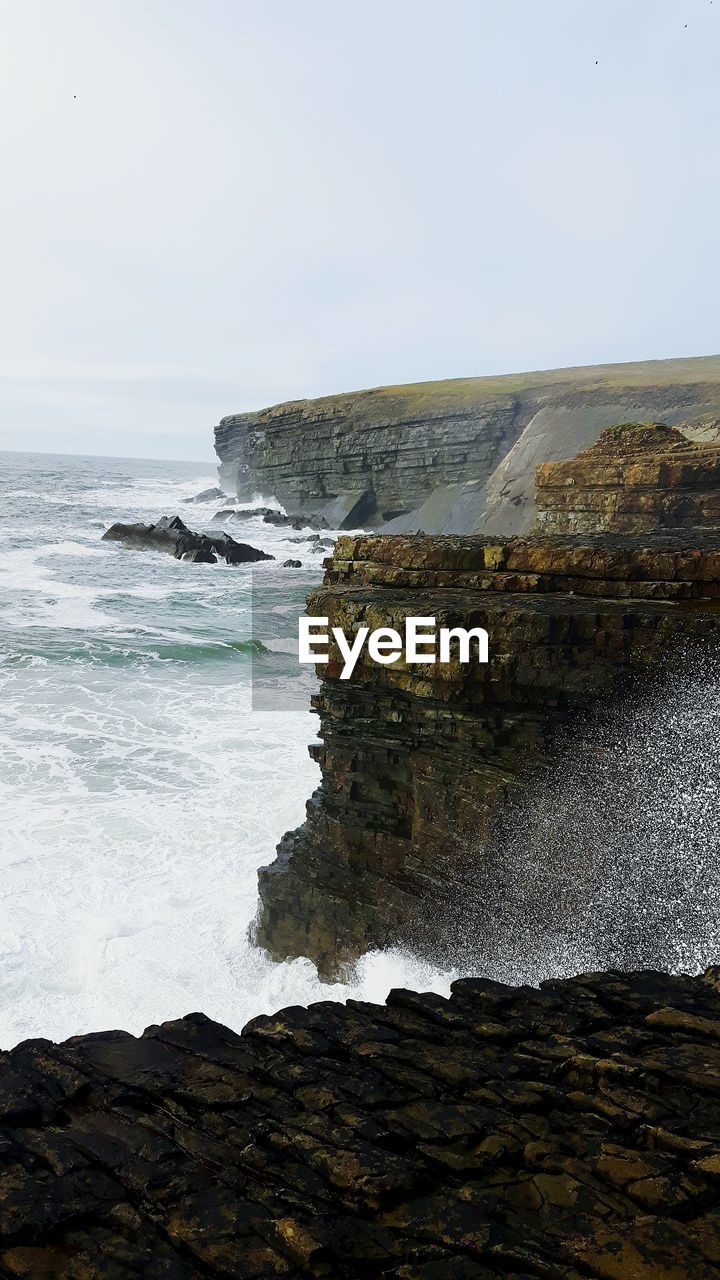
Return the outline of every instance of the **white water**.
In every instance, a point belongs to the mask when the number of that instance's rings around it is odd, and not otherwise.
[[[222,502],[182,507],[178,502],[215,482],[191,465],[0,454],[0,532],[5,550],[0,565],[0,897],[0,1044],[7,1047],[30,1035],[57,1038],[114,1026],[138,1032],[148,1024],[199,1010],[238,1029],[252,1016],[284,1005],[352,995],[381,1000],[397,984],[445,991],[452,976],[397,952],[365,957],[351,986],[321,984],[309,960],[276,965],[248,942],[247,931],[256,909],[256,867],[271,861],[280,835],[300,823],[319,772],[306,753],[316,722],[304,705],[288,712],[251,710],[250,657],[241,647],[250,637],[250,576],[244,567],[198,566],[100,541],[110,522],[179,513],[193,527],[204,528]],[[302,598],[326,554],[293,533],[255,520],[226,526],[232,534],[282,558],[301,557],[310,574],[262,566],[267,599]],[[282,681],[292,661],[289,637],[270,636],[267,659]]]

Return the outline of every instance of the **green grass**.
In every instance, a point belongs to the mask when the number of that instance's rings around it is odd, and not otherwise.
[[[451,411],[472,409],[497,398],[543,391],[555,388],[576,391],[616,390],[688,384],[720,384],[720,355],[588,366],[488,376],[392,385],[322,397],[312,402],[351,409],[358,419],[422,417]]]

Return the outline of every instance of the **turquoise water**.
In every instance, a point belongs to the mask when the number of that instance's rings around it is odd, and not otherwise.
[[[297,533],[265,525],[258,517],[226,526],[235,537],[271,552],[278,560],[255,568],[187,564],[165,555],[132,551],[100,539],[115,520],[149,521],[178,513],[192,528],[207,529],[221,502],[185,506],[180,501],[217,482],[212,470],[193,463],[0,453],[0,797],[4,822],[0,831],[0,1045],[39,1035],[55,1038],[115,1025],[136,1032],[150,1023],[199,1009],[237,1028],[253,1015],[287,1004],[349,993],[380,999],[392,985],[415,983],[444,990],[446,979],[398,952],[367,957],[351,988],[322,985],[308,960],[275,965],[247,941],[247,931],[256,910],[256,869],[271,859],[282,832],[299,823],[320,774],[306,753],[316,727],[308,708],[313,676],[299,673],[292,648],[297,616],[309,586],[319,580],[323,554]],[[252,671],[277,692],[265,710],[252,709]],[[281,560],[300,557],[302,571],[282,569]]]

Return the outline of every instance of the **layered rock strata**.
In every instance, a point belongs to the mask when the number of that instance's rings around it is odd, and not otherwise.
[[[403,629],[407,616],[435,617],[437,626],[485,627],[489,634],[490,663],[377,664],[364,651],[350,679],[341,681],[342,657],[333,647],[314,704],[320,718],[320,743],[310,749],[322,770],[322,783],[308,805],[305,825],[283,838],[273,864],[261,870],[257,941],[276,957],[308,956],[331,978],[368,950],[401,944],[423,949],[437,902],[456,891],[459,899],[469,891],[466,877],[516,789],[545,754],[558,729],[576,712],[591,713],[598,697],[604,703],[621,689],[628,674],[666,669],[670,656],[691,641],[716,643],[720,632],[720,537],[679,532],[671,536],[589,535],[585,538],[340,537],[322,586],[309,597],[308,611],[351,635],[362,625]]]
[[[0,1211],[0,1270],[3,1276],[79,1280],[315,1277],[334,1280],[380,1277],[419,1280],[711,1280],[720,1265],[720,1003],[718,970],[701,977],[604,973],[517,989],[473,978],[454,983],[451,999],[395,990],[384,1005],[327,1002],[255,1019],[240,1036],[198,1014],[148,1029],[139,1039],[118,1031],[78,1037],[59,1045],[36,1039],[0,1056],[0,1125],[4,1161]]]
[[[538,529],[548,533],[575,534],[607,530],[641,533],[673,528],[720,527],[720,447],[716,444],[690,443],[684,434],[658,423],[624,423],[607,429],[591,447],[573,459],[540,464],[536,471],[536,500]]]
[[[720,414],[720,356],[414,384],[293,402],[224,418],[214,432],[223,489],[246,497],[259,493],[277,496],[290,511],[323,514],[331,528],[369,527],[397,519],[397,532],[483,532],[508,534],[529,532],[534,522],[534,469],[538,462],[570,456],[593,442],[605,427],[624,420],[658,418],[670,423]]]

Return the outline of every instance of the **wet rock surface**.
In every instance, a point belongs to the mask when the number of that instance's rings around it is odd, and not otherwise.
[[[395,990],[384,1005],[327,1002],[256,1019],[239,1035],[198,1014],[148,1029],[139,1039],[117,1031],[78,1037],[59,1045],[36,1039],[0,1056],[0,1134],[4,1167],[0,1200],[0,1275],[35,1278],[218,1277],[395,1277],[399,1280],[530,1280],[710,1280],[720,1268],[720,972],[715,968],[702,977],[604,973],[516,989],[476,978],[455,982],[451,998]]]
[[[191,531],[178,516],[161,518],[155,525],[115,523],[103,534],[103,540],[118,541],[132,549],[164,552],[186,561],[212,564],[220,560],[232,565],[275,559],[272,555],[250,545],[238,542],[225,533],[206,535]]]

